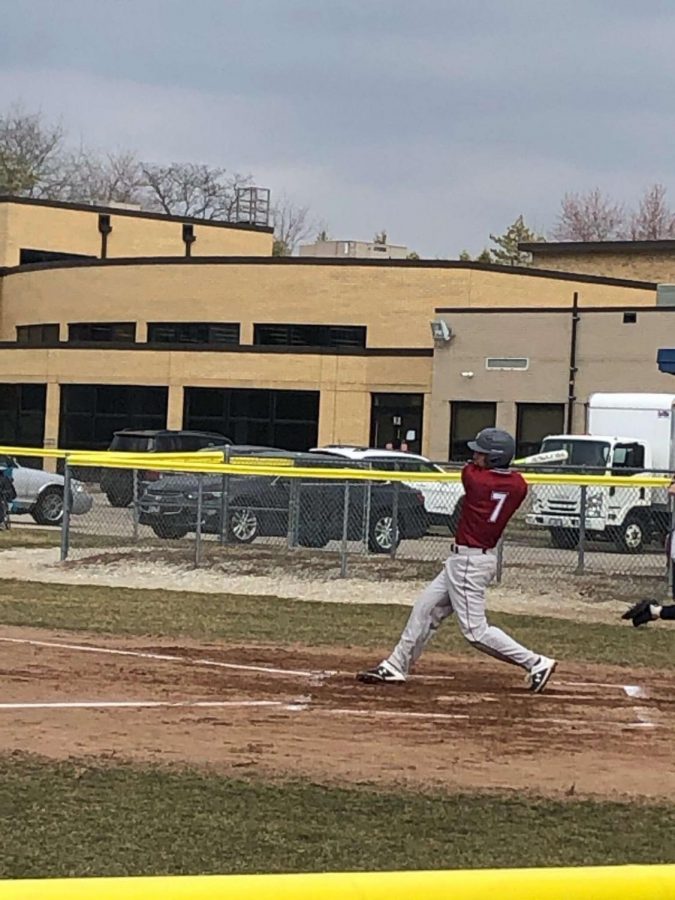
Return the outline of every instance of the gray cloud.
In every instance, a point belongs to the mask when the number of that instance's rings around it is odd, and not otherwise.
[[[33,0],[19,6],[0,34],[0,105],[17,99],[63,122],[75,139],[98,146],[129,147],[155,160],[194,159],[253,174],[257,181],[309,205],[337,238],[367,238],[385,226],[392,240],[406,243],[425,255],[455,255],[464,245],[477,252],[490,232],[501,230],[520,213],[542,230],[552,226],[563,192],[597,186],[631,202],[645,185],[656,180],[673,185],[671,97],[675,96],[675,9],[666,2],[579,0],[557,5],[526,0],[466,2],[448,0],[307,2],[195,0],[190,5],[176,0]]]

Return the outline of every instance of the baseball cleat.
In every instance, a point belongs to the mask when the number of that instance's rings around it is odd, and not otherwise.
[[[543,691],[551,677],[557,665],[556,660],[541,656],[539,660],[527,675],[526,680],[529,686],[529,690],[534,693],[539,693]]]
[[[623,613],[621,618],[625,620],[631,620],[634,627],[637,627],[652,621],[656,620],[657,616],[652,612],[652,606],[656,606],[655,600],[645,599],[631,606],[627,611]]]
[[[406,681],[406,676],[389,663],[385,661],[375,667],[360,673],[356,677],[359,682],[370,684],[393,683],[401,683]]]

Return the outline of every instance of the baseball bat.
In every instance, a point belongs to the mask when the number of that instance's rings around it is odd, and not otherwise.
[[[568,451],[562,450],[556,450],[543,452],[526,457],[514,460],[514,464],[519,465],[542,465],[553,462],[564,461],[568,459]]]

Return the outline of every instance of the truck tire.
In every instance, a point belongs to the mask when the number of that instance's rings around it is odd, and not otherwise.
[[[646,523],[644,519],[638,515],[634,514],[629,514],[622,525],[613,529],[613,539],[616,546],[619,551],[625,553],[637,554],[643,551],[649,537]]]
[[[569,528],[557,528],[550,528],[550,533],[551,545],[556,548],[570,550],[574,549],[578,546],[579,538],[579,534],[578,530]]]
[[[40,495],[32,511],[32,516],[38,525],[53,526],[60,526],[63,518],[63,490],[59,487],[48,487]]]

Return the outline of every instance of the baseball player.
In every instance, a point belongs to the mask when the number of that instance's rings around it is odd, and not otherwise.
[[[620,617],[624,620],[630,620],[635,628],[659,619],[666,620],[675,620],[675,605],[660,605],[656,599],[644,599],[634,604]],[[671,571],[672,596],[675,600],[675,535],[671,532],[666,543],[666,550]],[[675,482],[668,487],[668,492],[671,496],[675,496]]]
[[[497,560],[495,548],[508,522],[525,499],[527,486],[521,474],[509,469],[515,450],[515,441],[509,433],[495,428],[486,428],[468,446],[473,452],[473,459],[461,471],[465,494],[452,552],[441,572],[418,597],[398,643],[389,657],[373,668],[357,675],[358,680],[367,683],[405,683],[412,665],[416,662],[434,632],[445,618],[454,613],[462,634],[475,648],[496,658],[522,667],[528,671],[527,680],[530,691],[537,693],[543,691],[556,667],[556,661],[527,649],[500,629],[488,624],[485,611],[485,591],[496,575]]]
[[[659,605],[655,599],[646,599],[640,601],[632,606],[626,612],[622,614],[622,619],[632,621],[633,626],[637,627],[659,619],[675,621],[675,604],[671,605]]]

